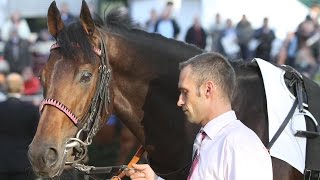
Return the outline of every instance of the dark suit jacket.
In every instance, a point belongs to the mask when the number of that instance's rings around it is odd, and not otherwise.
[[[28,146],[31,142],[35,133],[36,129],[39,119],[39,113],[38,108],[29,102],[25,102],[13,97],[9,97],[6,101],[0,103],[0,141],[1,145],[0,152],[0,173],[5,173],[26,172],[27,169],[30,170],[31,166],[27,157]]]
[[[16,72],[21,73],[24,68],[32,65],[32,54],[29,49],[30,45],[30,43],[26,40],[20,39],[17,45],[11,41],[6,42],[4,50],[4,55],[5,61],[6,59],[9,64],[11,73],[12,72]],[[14,53],[14,47],[17,46],[18,46],[19,51],[18,52],[18,56],[19,57],[15,58]]]
[[[194,26],[193,26],[189,28],[186,34],[185,41],[188,43],[193,44],[197,46],[202,49],[205,49],[206,45],[206,37],[207,37],[206,33],[202,27],[201,28],[199,32],[197,32]],[[199,34],[198,34],[199,36],[197,40],[197,33],[201,33]]]

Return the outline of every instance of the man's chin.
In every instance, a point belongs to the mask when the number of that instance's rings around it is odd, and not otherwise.
[[[186,114],[186,118],[188,122],[195,124],[197,124],[197,121],[193,118],[187,115]]]

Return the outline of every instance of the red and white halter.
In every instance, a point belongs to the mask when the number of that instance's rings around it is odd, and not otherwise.
[[[79,118],[74,114],[72,112],[69,108],[62,103],[54,99],[50,99],[51,98],[47,99],[43,99],[40,105],[40,111],[41,113],[45,105],[50,105],[55,107],[61,111],[66,115],[67,115],[70,120],[77,126],[78,122],[79,122]],[[95,47],[93,47],[93,50],[100,58],[102,53],[101,49],[99,49]],[[60,47],[58,43],[54,43],[51,47],[50,50],[56,49]]]
[[[75,159],[71,161],[65,162],[65,164],[71,164],[75,166],[74,168],[81,169],[82,164],[77,164],[85,158],[88,151],[87,146],[91,144],[94,136],[97,132],[99,128],[99,123],[102,119],[102,113],[105,109],[107,114],[109,114],[110,95],[109,90],[109,84],[111,77],[111,70],[108,58],[104,39],[101,37],[101,50],[93,46],[92,49],[100,58],[100,62],[98,74],[99,77],[96,85],[96,89],[92,100],[85,114],[80,119],[65,105],[57,100],[50,98],[45,99],[41,102],[40,107],[40,111],[44,110],[45,105],[49,105],[54,107],[63,112],[74,124],[78,129],[76,136],[67,140],[65,148],[65,153],[77,146],[78,151],[74,155]],[[57,42],[51,46],[50,50],[60,48],[59,44]],[[77,43],[71,44],[76,47],[80,47]],[[76,166],[79,165],[80,167]]]
[[[40,112],[42,111],[45,105],[49,105],[53,106],[57,108],[69,117],[70,121],[71,120],[76,126],[79,121],[79,120],[71,111],[70,109],[65,106],[65,105],[58,101],[53,99],[45,99],[41,102],[40,107]]]

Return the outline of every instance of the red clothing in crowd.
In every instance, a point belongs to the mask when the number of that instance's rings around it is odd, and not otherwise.
[[[36,94],[40,91],[41,87],[41,85],[39,79],[36,77],[32,77],[31,79],[24,82],[24,94],[27,95],[31,95]]]

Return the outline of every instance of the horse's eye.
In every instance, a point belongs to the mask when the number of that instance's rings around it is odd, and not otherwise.
[[[93,74],[89,72],[86,72],[82,73],[81,77],[80,82],[85,83],[89,82],[91,79],[92,75]]]

